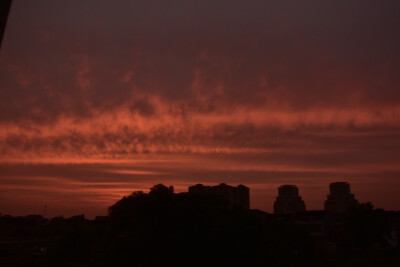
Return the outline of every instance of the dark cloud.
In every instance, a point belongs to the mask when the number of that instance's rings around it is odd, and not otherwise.
[[[239,1],[199,1],[164,3],[157,1],[118,1],[112,4],[107,1],[85,2],[15,1],[12,11],[2,53],[2,66],[0,76],[3,86],[2,94],[3,120],[27,118],[34,120],[46,120],[65,113],[87,116],[89,107],[108,109],[116,107],[127,101],[133,101],[138,92],[156,94],[173,101],[180,99],[192,102],[191,108],[196,109],[208,102],[208,106],[214,109],[240,105],[289,105],[294,108],[304,108],[317,105],[398,105],[400,80],[397,74],[399,69],[400,23],[398,13],[400,8],[397,2],[356,1],[338,2],[319,1],[272,3],[257,1],[246,3]],[[197,89],[192,89],[197,74]]]

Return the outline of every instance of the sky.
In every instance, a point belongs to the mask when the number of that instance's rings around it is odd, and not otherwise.
[[[308,209],[322,209],[331,182],[348,181],[356,198],[362,202],[371,201],[376,207],[400,211],[400,2],[395,0],[281,1],[204,0],[200,1],[64,0],[13,0],[0,54],[0,213],[13,215],[42,214],[46,205],[46,216],[68,216],[84,213],[88,218],[107,213],[107,208],[123,196],[137,190],[147,191],[154,184],[161,183],[174,186],[177,192],[187,191],[188,186],[199,183],[214,185],[224,182],[232,185],[243,184],[250,187],[251,207],[271,212],[279,185],[296,184]]]

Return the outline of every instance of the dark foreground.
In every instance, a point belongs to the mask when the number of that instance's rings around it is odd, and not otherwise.
[[[233,209],[220,198],[210,195],[191,195],[187,193],[174,194],[173,189],[158,184],[147,194],[138,191],[122,199],[109,208],[109,216],[88,220],[83,216],[76,216],[66,219],[59,217],[48,220],[36,215],[22,217],[0,216],[0,266],[172,266],[176,265],[195,266],[400,266],[399,231],[399,213],[375,209],[369,204],[364,204],[343,214],[328,214],[323,211],[312,211],[292,216],[276,216],[256,210]]]

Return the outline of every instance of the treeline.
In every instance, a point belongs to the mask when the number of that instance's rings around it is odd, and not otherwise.
[[[344,214],[327,216],[325,220],[332,220],[333,225],[341,225],[324,231],[324,242],[334,244],[336,248],[334,253],[316,253],[316,238],[310,230],[298,221],[299,217],[279,217],[263,212],[255,210],[232,209],[224,200],[214,195],[193,195],[186,193],[174,193],[173,188],[159,184],[154,186],[149,193],[135,192],[123,198],[110,207],[108,216],[99,217],[94,220],[88,220],[82,215],[66,219],[59,217],[47,220],[39,216],[16,217],[0,216],[0,266],[162,266],[184,265],[189,266],[241,266],[316,266],[323,265],[328,266],[343,265],[343,263],[388,266],[399,263],[399,246],[394,243],[398,237],[398,213],[391,213],[375,209],[369,204],[362,205]]]

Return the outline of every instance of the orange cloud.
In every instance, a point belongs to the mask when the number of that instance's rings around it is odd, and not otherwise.
[[[286,142],[300,148],[305,147],[303,135],[334,136],[384,133],[389,130],[397,133],[400,120],[400,108],[396,106],[371,109],[359,107],[343,109],[323,108],[312,108],[305,110],[260,108],[240,107],[209,112],[198,112],[180,109],[181,102],[168,102],[158,97],[146,97],[154,109],[154,114],[149,116],[130,111],[128,104],[116,109],[104,111],[92,109],[89,117],[81,118],[65,114],[52,123],[35,123],[31,122],[11,123],[3,123],[0,132],[0,148],[5,152],[2,156],[3,160],[42,157],[89,159],[108,158],[123,159],[139,153],[229,153],[266,153],[289,148],[265,145],[259,133],[269,135],[275,131],[285,133],[299,131],[297,136],[293,136]],[[249,140],[247,144],[242,140]]]

